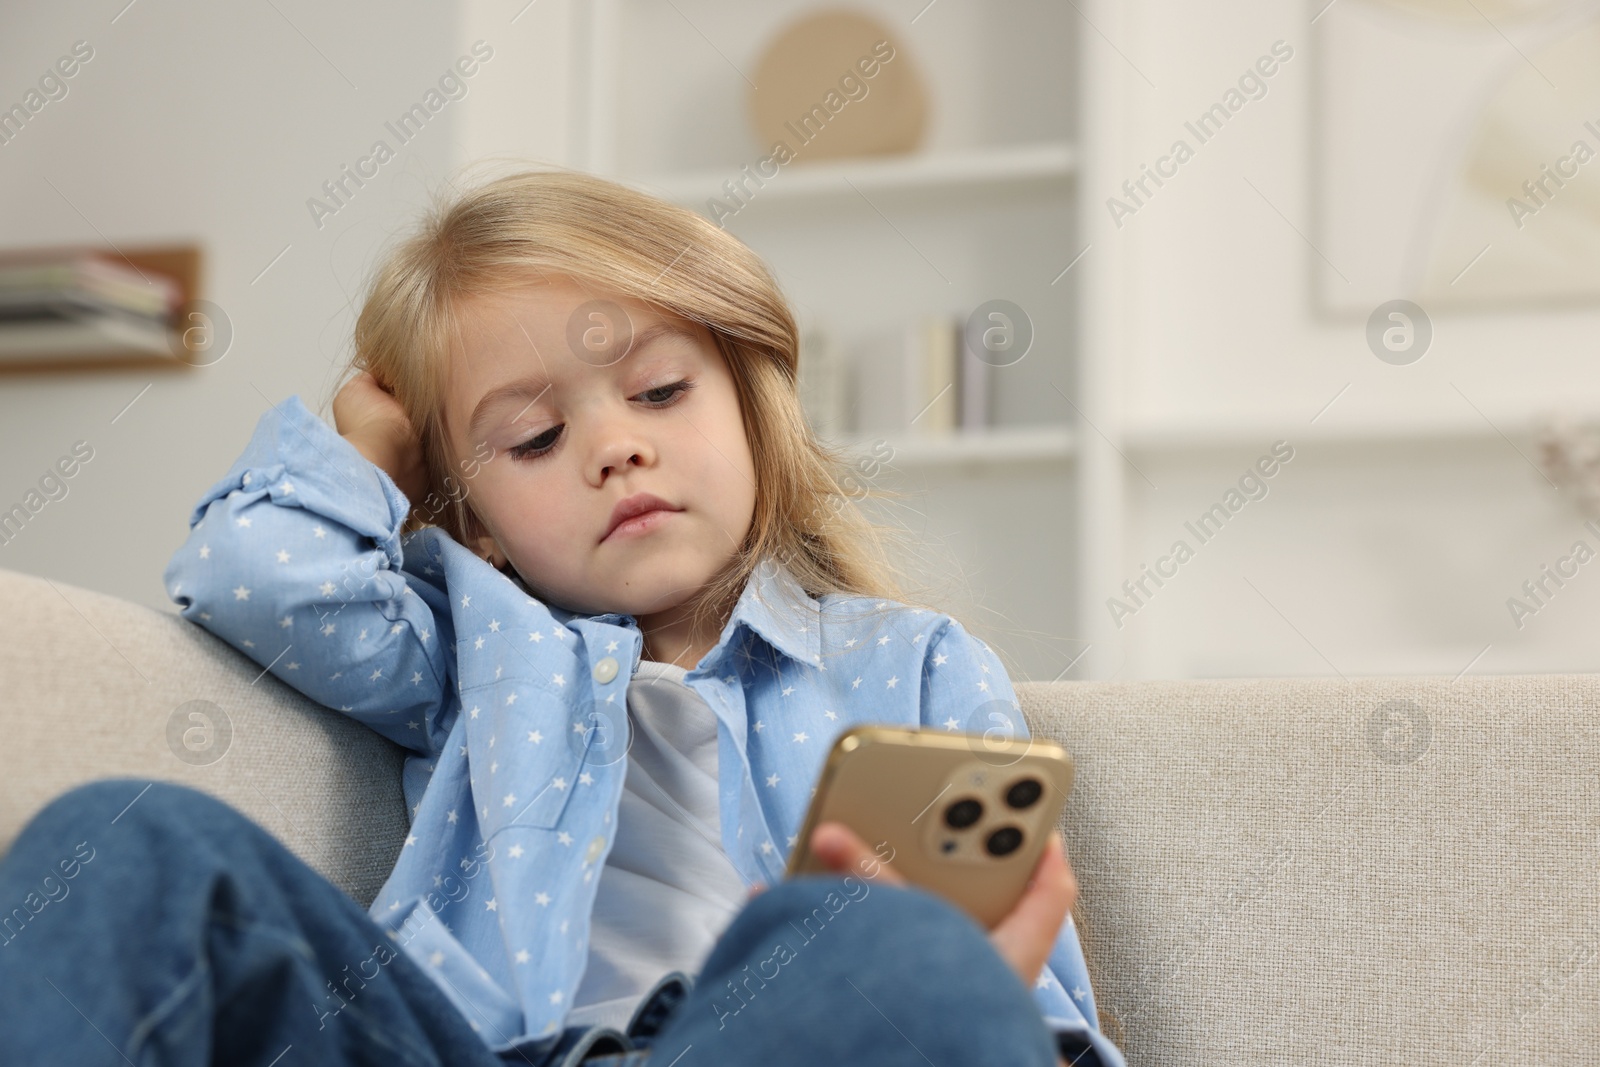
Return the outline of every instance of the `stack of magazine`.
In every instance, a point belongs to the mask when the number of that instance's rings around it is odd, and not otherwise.
[[[117,356],[145,357],[153,353],[171,354],[167,327],[182,298],[181,286],[172,277],[136,266],[119,256],[87,250],[16,253],[0,257],[0,363],[60,359],[63,363],[82,358],[104,359]]]

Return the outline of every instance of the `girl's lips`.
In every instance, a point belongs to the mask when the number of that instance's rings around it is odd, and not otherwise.
[[[604,539],[603,543],[636,536],[642,536],[653,531],[678,512],[666,509],[656,509],[633,517],[620,524]]]

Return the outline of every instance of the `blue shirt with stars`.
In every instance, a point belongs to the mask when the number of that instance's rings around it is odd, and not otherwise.
[[[192,510],[189,535],[163,572],[166,588],[185,618],[207,629],[313,700],[361,722],[407,750],[402,784],[412,821],[395,866],[369,914],[434,979],[495,1052],[559,1035],[586,963],[589,924],[601,869],[612,845],[627,764],[626,691],[643,653],[642,633],[631,614],[577,614],[544,603],[434,526],[400,535],[410,504],[391,478],[292,396],[262,416],[244,453]],[[716,645],[684,679],[717,714],[721,846],[746,883],[781,881],[823,761],[840,731],[867,722],[1029,736],[1010,682],[996,655],[949,616],[851,594],[807,595],[781,564],[769,559],[749,579]],[[1105,1064],[1121,1067],[1122,1055],[1100,1032],[1083,955],[1070,915],[1033,990],[1043,1017],[1065,1047],[1090,1046]]]

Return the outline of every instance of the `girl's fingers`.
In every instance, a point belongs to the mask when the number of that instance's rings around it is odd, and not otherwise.
[[[867,878],[882,878],[887,884],[904,885],[906,881],[848,826],[835,820],[820,823],[813,831],[810,840],[812,850],[830,870],[841,873],[854,873]]]
[[[990,931],[990,938],[996,949],[1030,986],[1044,965],[1077,894],[1076,881],[1065,856],[1064,844],[1058,831],[1052,834],[1051,843],[1043,849],[1029,886],[1014,908]]]

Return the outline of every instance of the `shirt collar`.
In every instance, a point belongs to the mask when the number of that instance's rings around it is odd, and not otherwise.
[[[736,626],[742,624],[762,637],[770,645],[808,667],[820,662],[820,644],[819,605],[803,588],[782,563],[769,556],[753,570],[723,632],[718,650],[724,650]]]
[[[741,624],[758,635],[775,649],[808,666],[820,664],[820,607],[783,564],[769,556],[755,567],[747,581],[713,652],[712,661],[718,664],[727,653],[733,636]],[[563,625],[579,617],[598,622],[639,628],[636,616],[614,613],[585,616],[554,606],[547,606],[553,617]],[[533,595],[519,579],[515,582],[529,597]],[[709,673],[718,673],[713,666]]]

